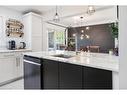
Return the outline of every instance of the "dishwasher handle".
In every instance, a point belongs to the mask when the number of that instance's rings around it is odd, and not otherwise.
[[[24,59],[23,61],[27,63],[35,65],[39,65],[40,67],[41,64],[34,62],[27,60]]]

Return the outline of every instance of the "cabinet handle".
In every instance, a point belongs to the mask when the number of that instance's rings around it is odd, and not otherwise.
[[[18,58],[16,58],[16,67],[18,67]]]
[[[19,67],[20,65],[20,58],[18,56],[16,59],[16,67]]]
[[[20,58],[18,58],[18,66],[20,66]]]

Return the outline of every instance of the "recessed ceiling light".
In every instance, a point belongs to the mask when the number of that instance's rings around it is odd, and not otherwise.
[[[95,11],[95,10],[94,6],[90,5],[91,6],[88,6],[87,10],[87,14],[92,15]]]

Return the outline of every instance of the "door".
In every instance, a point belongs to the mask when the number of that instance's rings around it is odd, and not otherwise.
[[[82,89],[82,66],[72,64],[68,63],[60,63],[59,66],[59,85],[60,89]]]
[[[15,78],[15,71],[14,73],[15,69],[16,62],[14,53],[4,53],[0,55],[0,83],[1,83],[5,82],[6,84],[6,82]]]
[[[43,71],[43,77],[42,75],[43,79],[43,88],[46,89],[58,89],[58,81],[59,83],[58,78],[58,72],[59,74],[58,69],[58,62],[56,61],[43,59],[43,67],[42,65]]]

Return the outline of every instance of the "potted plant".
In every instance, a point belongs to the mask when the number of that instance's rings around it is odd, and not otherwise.
[[[114,22],[116,23],[111,23],[111,31],[112,37],[114,38],[115,44],[115,48],[114,46],[115,50],[114,48],[115,52],[114,50],[116,56],[117,54],[118,56],[118,22]]]
[[[116,23],[111,23],[111,32],[112,36],[115,40],[115,48],[119,47],[118,46],[118,22],[114,22]]]

